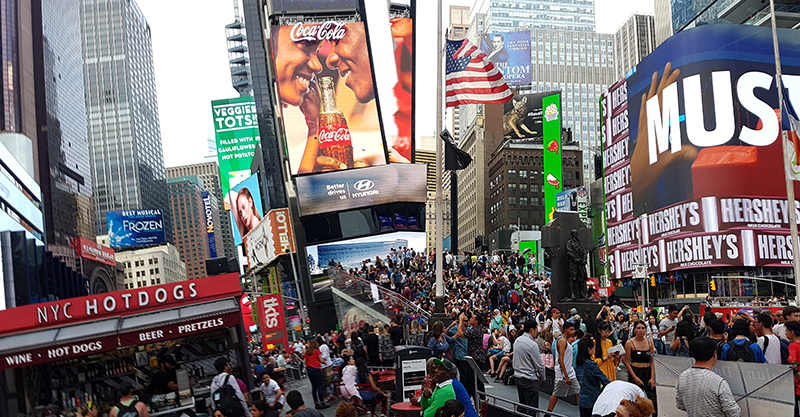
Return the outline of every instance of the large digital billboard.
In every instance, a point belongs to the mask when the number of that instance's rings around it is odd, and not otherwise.
[[[157,209],[152,210],[142,210],[108,211],[107,216],[108,232],[110,245],[112,249],[122,248],[147,245],[158,245],[166,243],[162,211]]]
[[[420,164],[392,164],[382,167],[373,167],[366,169],[336,172],[297,178],[297,189],[301,215],[306,216],[322,213],[342,211],[397,202],[425,202],[427,198],[426,186],[427,166]],[[400,219],[392,219],[396,226]]]
[[[542,97],[543,118],[543,141],[544,147],[543,151],[544,155],[543,159],[544,167],[543,176],[544,182],[543,186],[544,194],[546,223],[552,221],[556,210],[557,201],[557,194],[563,190],[562,165],[561,122],[561,107],[560,92]]]
[[[509,101],[504,104],[503,127],[505,139],[526,139],[543,140],[544,134],[544,117],[543,99],[558,93],[556,90],[550,92],[518,94]]]
[[[630,276],[642,253],[651,273],[698,267],[723,266],[790,266],[792,261],[783,159],[771,32],[769,28],[738,25],[708,25],[684,31],[667,40],[632,70],[630,75],[611,86],[601,97],[605,209],[610,277],[617,278]],[[779,32],[784,83],[793,106],[800,107],[800,33],[782,28]],[[639,216],[643,224],[641,232],[643,251],[638,252]]]
[[[517,32],[497,33],[492,33],[484,34],[481,40],[481,48],[488,58],[502,74],[508,85],[514,87],[531,85],[531,35],[530,31],[515,31]]]
[[[253,268],[260,264],[268,264],[274,259],[282,254],[295,251],[291,222],[288,208],[282,208],[269,211],[263,220],[251,231],[243,237],[243,249],[247,258],[249,268]]]
[[[231,188],[250,176],[250,169],[255,150],[260,138],[255,102],[253,97],[240,97],[228,99],[212,101],[212,112],[216,138],[218,164],[220,172],[220,179],[223,195],[225,210],[230,210],[228,203],[228,193]]]
[[[321,274],[330,262],[341,263],[345,269],[354,268],[359,268],[365,259],[373,259],[377,256],[384,258],[389,254],[392,248],[396,249],[404,247],[410,248],[418,252],[425,252],[426,234],[419,232],[398,232],[347,240],[319,245],[310,245],[305,248],[310,272],[314,274]]]
[[[367,36],[363,22],[326,21],[319,23],[299,23],[272,27],[271,40],[272,53],[286,142],[292,175],[347,169],[386,164],[386,152],[378,114],[375,85],[367,44]]]
[[[228,194],[227,203],[231,207],[230,214],[232,220],[234,240],[235,245],[242,244],[242,237],[257,227],[261,221],[265,212],[262,206],[258,174],[254,174],[249,177],[232,188]]]

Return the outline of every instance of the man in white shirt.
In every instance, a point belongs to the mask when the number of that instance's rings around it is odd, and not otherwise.
[[[758,333],[762,333],[764,336],[759,337],[757,342],[764,352],[768,364],[781,364],[780,341],[771,331],[772,325],[772,317],[765,314],[758,315],[753,323],[754,330]]]
[[[544,330],[549,331],[553,334],[554,338],[556,338],[562,334],[563,319],[561,317],[561,312],[556,308],[551,309],[552,318],[545,321]]]
[[[605,416],[615,416],[617,408],[622,400],[626,399],[635,402],[637,396],[646,398],[644,391],[636,385],[622,381],[613,381],[606,386],[596,401],[592,409],[592,415]]]
[[[264,372],[261,377],[262,383],[258,390],[261,391],[263,400],[271,410],[275,410],[279,411],[283,409],[284,399],[285,397],[278,383],[270,377],[269,373]]]

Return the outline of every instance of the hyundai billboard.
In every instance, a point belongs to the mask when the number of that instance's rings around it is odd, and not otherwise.
[[[770,28],[740,25],[708,25],[684,31],[667,40],[601,96],[601,135],[603,146],[605,213],[610,274],[612,278],[629,277],[639,261],[649,264],[649,273],[700,267],[729,266],[792,266],[792,254],[788,226],[788,210],[792,209],[787,202],[773,50]],[[800,108],[800,32],[779,28],[783,81],[794,108]],[[643,251],[637,250],[640,234]],[[643,225],[639,233],[638,221],[641,216]],[[788,146],[796,154],[796,143]]]
[[[150,245],[160,245],[166,243],[163,218],[161,210],[156,209],[148,210],[107,211],[107,217],[109,240],[112,249]]]

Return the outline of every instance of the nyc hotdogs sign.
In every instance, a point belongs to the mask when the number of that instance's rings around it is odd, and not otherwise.
[[[616,278],[631,276],[639,257],[644,255],[652,273],[686,268],[716,266],[791,266],[791,242],[787,240],[789,210],[799,210],[800,202],[790,208],[785,199],[784,170],[771,32],[767,28],[733,25],[709,25],[682,32],[666,41],[628,74],[603,93],[600,100],[605,199],[610,276]],[[794,108],[800,108],[800,66],[791,65],[800,57],[800,32],[779,29],[785,86]],[[637,251],[640,236],[644,250]]]

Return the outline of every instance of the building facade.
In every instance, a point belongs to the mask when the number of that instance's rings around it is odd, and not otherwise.
[[[673,35],[672,22],[672,17],[671,0],[654,0],[654,19],[656,38],[656,47]]]
[[[225,26],[227,44],[232,86],[242,96],[248,96],[253,94],[252,82],[250,73],[249,54],[247,44],[246,28],[241,11],[240,4],[241,0],[233,0],[234,12],[234,22]]]
[[[620,79],[630,70],[654,50],[657,44],[656,39],[655,17],[651,15],[634,14],[619,28],[613,36],[614,68],[614,80]]]
[[[760,0],[656,0],[656,18],[661,21],[660,26],[667,22],[671,23],[672,34],[698,26],[710,24],[728,23],[771,27],[771,18],[770,1]],[[776,23],[778,28],[796,28],[800,20],[800,8],[796,0],[774,0]],[[670,3],[670,7],[667,11],[664,3]]]
[[[506,141],[491,156],[487,162],[490,194],[486,203],[487,223],[486,229],[489,235],[516,225],[520,230],[539,230],[545,223],[544,202],[543,147],[541,143],[514,141]],[[576,146],[564,145],[562,149],[562,177],[564,190],[574,188],[583,185],[582,151]]]
[[[161,209],[164,217],[167,242],[172,242],[172,223],[165,184],[164,164],[156,93],[150,28],[135,0],[83,0],[81,11],[83,38],[83,53],[91,171],[94,182],[95,229],[98,234],[107,233],[106,212],[110,210]]]
[[[427,165],[427,176],[426,185],[427,195],[425,215],[426,247],[426,253],[434,252],[436,246],[437,232],[435,220],[436,212],[436,170],[440,167],[436,164],[435,139],[432,137],[420,137],[421,142],[417,147],[415,154],[415,159],[416,163]],[[443,209],[442,215],[443,221],[443,228],[438,237],[443,240],[451,234],[451,205],[449,181],[444,180],[449,177],[449,172],[444,171],[442,175]],[[447,249],[448,245],[443,247]]]
[[[217,240],[221,240],[223,251],[218,251],[218,257],[225,257],[229,259],[235,259],[237,256],[232,233],[232,227],[230,214],[223,209],[223,198],[219,174],[219,169],[216,162],[206,162],[203,163],[166,168],[166,178],[172,178],[186,176],[197,176],[201,179],[204,189],[214,196],[216,204],[216,209],[214,209],[215,222],[215,232]]]
[[[208,237],[206,216],[204,202],[204,190],[203,182],[197,175],[168,178],[167,183],[171,208],[174,220],[174,233],[176,246],[185,265],[188,280],[208,276],[205,260],[211,258],[211,244]],[[214,243],[214,252],[219,253],[223,252],[222,240]],[[216,198],[209,194],[212,199],[211,204],[213,217],[213,207],[217,205]],[[219,224],[218,216],[215,222]]]
[[[37,84],[40,88],[37,92],[38,146],[39,174],[44,202],[47,245],[69,245],[70,239],[78,237],[95,241],[95,225],[92,177],[89,160],[81,33],[81,6],[79,2],[68,0],[47,0],[36,3],[41,9],[35,8],[33,31]]]
[[[491,15],[491,24],[493,31],[503,32],[513,30],[517,28],[537,28],[555,30],[580,31],[595,32],[595,0],[558,0],[542,1],[520,0],[507,0],[500,2],[481,2],[483,7],[476,12]]]
[[[186,265],[181,259],[177,248],[169,243],[165,245],[115,253],[116,261],[125,267],[124,278],[125,289],[132,289],[187,280]],[[109,245],[108,235],[97,235],[96,242],[105,246]]]

